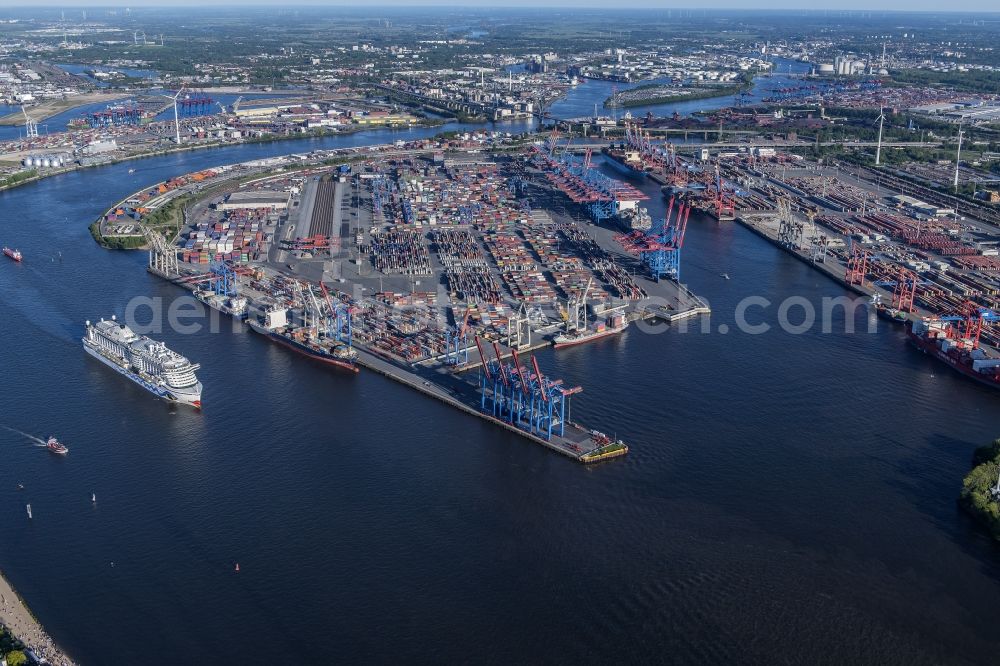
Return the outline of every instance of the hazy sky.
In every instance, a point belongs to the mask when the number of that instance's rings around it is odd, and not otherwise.
[[[409,7],[432,6],[485,7],[534,7],[643,8],[783,9],[882,10],[961,11],[1000,12],[1000,0],[818,0],[724,0],[616,0],[612,2],[605,0],[292,0],[286,3],[275,0],[100,0],[96,2],[85,0],[0,0],[0,7],[97,7],[119,6],[136,8],[146,6],[208,6],[275,5],[286,9],[290,6],[348,6],[359,9],[368,6],[398,6]]]

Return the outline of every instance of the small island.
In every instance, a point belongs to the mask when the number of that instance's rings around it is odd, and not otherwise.
[[[691,86],[656,84],[648,84],[616,93],[605,100],[604,107],[609,108],[616,106],[627,108],[657,105],[686,101],[690,101],[720,97],[737,94],[746,88],[745,84],[740,83],[732,85],[717,85]]]
[[[964,479],[960,501],[960,505],[985,525],[995,539],[1000,540],[1000,438],[991,444],[978,448],[973,457],[973,468]]]

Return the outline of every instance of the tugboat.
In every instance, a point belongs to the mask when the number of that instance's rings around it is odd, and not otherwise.
[[[51,452],[60,455],[64,455],[68,453],[68,448],[58,441],[54,436],[50,436],[47,441],[46,448]]]
[[[21,262],[23,258],[19,250],[3,247],[3,254],[9,258],[17,262]]]

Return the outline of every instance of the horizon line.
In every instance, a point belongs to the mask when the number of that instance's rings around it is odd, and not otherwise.
[[[761,7],[670,5],[661,4],[656,0],[637,0],[619,4],[613,8],[581,0],[543,0],[539,3],[528,0],[510,0],[504,4],[490,2],[480,3],[475,0],[435,0],[404,3],[400,0],[369,0],[366,7],[360,7],[351,0],[301,0],[288,4],[281,4],[273,0],[238,0],[203,3],[197,0],[157,1],[153,4],[145,4],[140,0],[106,0],[99,4],[69,1],[57,2],[7,3],[0,0],[0,9],[26,10],[31,9],[87,9],[98,11],[109,9],[128,8],[134,10],[149,9],[237,9],[249,6],[286,10],[300,8],[320,8],[365,10],[370,9],[417,9],[514,10],[575,9],[614,13],[629,11],[671,11],[763,13],[792,12],[798,14],[843,13],[884,14],[967,14],[971,13],[1000,16],[1000,10],[983,8],[899,8],[839,5],[824,7],[806,7],[794,6],[795,0],[777,0],[789,6]]]

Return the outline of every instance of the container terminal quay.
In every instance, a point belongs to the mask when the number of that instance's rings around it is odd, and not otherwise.
[[[949,208],[939,195],[887,172],[818,163],[769,147],[736,149],[680,148],[628,131],[623,142],[581,150],[555,133],[527,149],[504,152],[378,148],[326,151],[209,169],[144,188],[110,208],[98,221],[101,235],[141,235],[149,249],[149,271],[193,292],[202,303],[245,322],[255,332],[348,376],[362,369],[377,372],[581,462],[590,463],[627,454],[628,444],[572,410],[572,396],[587,388],[550,375],[530,353],[538,348],[597,344],[642,319],[669,321],[711,314],[708,306],[681,283],[683,241],[687,224],[743,224],[850,289],[869,296],[871,312],[906,327],[914,345],[983,384],[1000,386],[997,320],[1000,234],[989,210]],[[649,196],[644,178],[662,188],[666,216],[654,220],[645,209]],[[173,212],[182,223],[158,227]]]
[[[627,442],[605,433],[572,408],[572,396],[587,388],[548,374],[530,351],[555,344],[557,348],[589,344],[620,334],[635,320],[654,318],[668,322],[709,313],[707,305],[677,282],[683,231],[689,209],[678,205],[673,221],[658,233],[672,236],[657,252],[662,270],[653,274],[638,256],[627,254],[617,239],[642,196],[608,177],[592,185],[553,175],[546,146],[519,155],[398,150],[330,152],[207,169],[146,188],[111,207],[97,223],[102,238],[142,234],[149,247],[149,270],[189,290],[206,305],[245,322],[251,331],[348,377],[357,371],[375,371],[581,462],[591,463],[627,454]],[[156,226],[184,208],[180,228]]]

